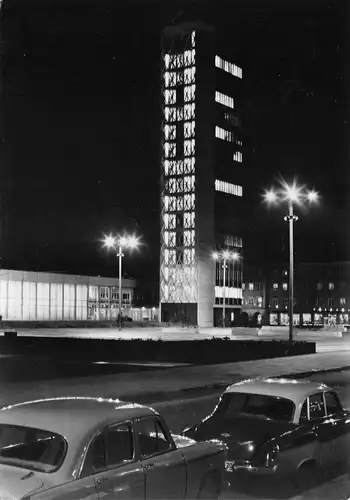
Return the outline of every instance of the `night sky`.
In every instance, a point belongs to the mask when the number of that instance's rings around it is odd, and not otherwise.
[[[3,67],[1,118],[1,183],[0,252],[2,266],[21,269],[111,275],[117,271],[116,257],[101,249],[100,240],[105,232],[137,232],[144,242],[141,251],[125,258],[125,275],[153,280],[158,278],[159,248],[159,165],[161,113],[160,102],[160,54],[162,25],[194,15],[215,22],[219,34],[231,44],[237,63],[243,67],[244,96],[240,105],[244,126],[245,163],[251,183],[244,188],[247,197],[245,255],[246,259],[284,259],[287,255],[288,235],[282,209],[268,210],[261,203],[261,192],[282,176],[289,180],[294,174],[302,182],[322,193],[320,206],[300,215],[296,233],[296,257],[302,260],[350,259],[348,234],[350,203],[348,173],[349,116],[346,110],[346,84],[349,80],[349,70],[345,63],[347,57],[346,22],[346,1],[299,0],[184,1],[64,1],[4,0],[2,17]]]

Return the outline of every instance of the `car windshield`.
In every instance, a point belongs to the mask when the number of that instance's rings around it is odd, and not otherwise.
[[[214,413],[226,418],[236,417],[240,414],[245,414],[257,416],[262,416],[270,419],[290,422],[292,421],[295,407],[293,401],[280,397],[267,395],[244,393],[235,393],[234,392],[224,394]]]
[[[0,463],[29,469],[42,472],[52,472],[58,469],[62,463],[65,455],[67,446],[64,438],[57,434],[44,430],[29,427],[5,424],[0,424]]]

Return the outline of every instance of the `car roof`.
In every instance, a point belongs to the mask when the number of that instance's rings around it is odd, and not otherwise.
[[[292,400],[297,404],[311,395],[317,392],[328,390],[331,389],[323,383],[305,380],[299,380],[283,378],[256,378],[254,379],[247,379],[231,385],[225,391],[225,393],[231,393],[235,392],[266,395],[281,397]]]
[[[104,425],[107,425],[112,422],[121,422],[133,418],[156,414],[154,409],[135,403],[122,401],[117,399],[98,398],[88,397],[62,397],[60,398],[51,398],[34,400],[7,406],[0,409],[0,424],[4,424],[19,425],[46,430],[57,433],[65,437],[68,442],[78,439]]]

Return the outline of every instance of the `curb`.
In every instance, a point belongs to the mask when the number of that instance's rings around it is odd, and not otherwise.
[[[191,400],[208,396],[214,392],[221,392],[232,383],[247,378],[242,376],[241,374],[232,374],[233,381],[225,383],[218,383],[210,385],[193,387],[176,390],[175,391],[151,392],[144,394],[140,393],[132,396],[124,395],[120,396],[120,399],[128,401],[135,401],[141,404],[154,404],[174,401],[179,400]],[[270,377],[279,378],[288,378],[292,377],[297,379],[311,376],[317,373],[334,373],[342,371],[350,370],[350,365],[340,367],[325,369],[315,369],[306,371],[274,375],[270,375]]]

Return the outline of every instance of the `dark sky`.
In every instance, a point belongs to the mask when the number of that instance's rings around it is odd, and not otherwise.
[[[259,240],[262,254],[274,249],[276,258],[286,255],[287,232],[280,211],[267,211],[260,203],[260,191],[275,182],[276,177],[297,175],[301,182],[320,190],[323,200],[318,208],[302,216],[298,224],[296,239],[300,258],[348,258],[347,232],[350,201],[347,187],[348,129],[346,106],[347,49],[345,37],[346,1],[296,0],[186,1],[105,1],[4,0],[2,23],[4,46],[2,97],[1,192],[2,198],[0,252],[3,266],[25,269],[66,271],[107,275],[116,271],[116,258],[102,250],[99,240],[104,232],[125,230],[140,233],[145,244],[139,253],[125,257],[125,270],[129,275],[157,278],[159,248],[160,61],[160,32],[163,25],[194,12],[216,23],[218,33],[232,48],[244,72],[244,99],[240,102],[246,147],[244,168],[250,171],[251,184],[246,189],[249,245],[246,255],[254,257],[252,241]]]

